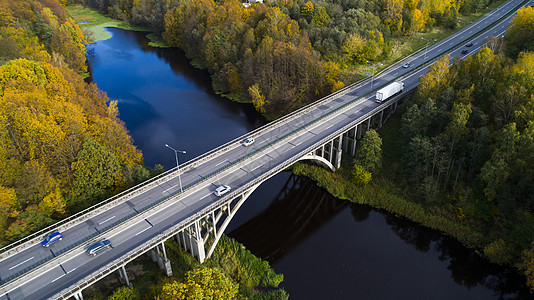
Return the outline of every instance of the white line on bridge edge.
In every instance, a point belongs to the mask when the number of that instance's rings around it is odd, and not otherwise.
[[[106,222],[116,217],[115,215],[99,223],[99,225],[101,225]]]
[[[67,274],[62,274],[62,275],[55,279],[50,282],[54,282],[65,276]]]
[[[26,260],[16,265],[11,267],[11,268],[8,269],[11,270],[25,263],[34,258],[33,256],[30,258],[29,258]]]
[[[136,236],[151,228],[153,227],[149,227],[147,228],[146,228],[134,235]]]

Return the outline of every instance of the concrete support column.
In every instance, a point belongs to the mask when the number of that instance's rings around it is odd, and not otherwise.
[[[80,291],[76,293],[75,292],[74,296],[76,300],[83,300],[83,296],[82,291]]]
[[[397,107],[398,101],[394,103],[394,107],[393,111],[396,111]]]
[[[356,126],[357,135],[357,139],[361,139],[361,133],[362,131],[361,127],[361,123]]]
[[[331,163],[332,163],[333,157],[333,153],[334,149],[333,148],[333,144],[334,140],[331,140],[329,143],[329,147],[330,147],[328,155],[328,159],[327,160]]]
[[[370,129],[372,116],[370,118],[369,116],[367,127],[367,131],[371,130]]]
[[[343,142],[342,146],[343,152],[347,153],[349,151],[348,149],[349,133],[350,130],[346,132],[342,135],[343,137]]]
[[[206,257],[205,251],[204,242],[201,237],[200,230],[200,226],[197,220],[194,224],[194,226],[195,236],[190,236],[191,248],[193,256],[194,256],[198,259],[200,263],[203,263]]]
[[[340,135],[338,138],[337,150],[335,163],[334,166],[337,170],[341,165],[342,151],[342,145],[343,135]]]
[[[166,261],[167,259],[165,246],[163,241],[161,244],[162,254],[163,252],[163,257]]]
[[[384,111],[383,109],[380,113],[380,115],[379,128],[383,127],[382,126],[382,124]]]
[[[124,265],[122,267],[117,270],[119,275],[120,280],[124,282],[126,285],[130,285],[129,279]]]

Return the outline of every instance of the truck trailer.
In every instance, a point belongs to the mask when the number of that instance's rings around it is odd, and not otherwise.
[[[399,81],[392,83],[381,89],[377,91],[375,99],[375,102],[380,103],[384,102],[385,101],[391,97],[398,94],[402,92],[404,87],[404,83]]]

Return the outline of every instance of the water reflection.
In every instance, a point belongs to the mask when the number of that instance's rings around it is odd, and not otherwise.
[[[320,189],[314,188],[315,184],[308,178],[297,176],[291,174],[270,205],[261,213],[228,234],[247,246],[252,252],[273,264],[277,263],[288,252],[336,215],[348,205],[347,201],[337,199]]]
[[[388,298],[399,290],[396,284],[409,287],[416,282],[423,283],[430,278],[434,285],[432,288],[409,289],[405,295],[417,298],[425,298],[435,292],[434,299],[485,299],[489,298],[510,299],[527,299],[531,296],[524,283],[524,279],[511,268],[505,268],[489,263],[474,252],[465,248],[456,241],[441,234],[385,212],[380,212],[367,206],[360,205],[337,199],[316,186],[311,180],[290,174],[283,185],[279,183],[280,189],[268,199],[260,200],[269,203],[263,210],[247,221],[239,220],[240,225],[228,234],[244,244],[251,251],[258,256],[269,261],[275,268],[286,274],[286,281],[282,284],[295,299],[303,297],[320,299],[320,291],[310,291],[310,286],[320,286],[329,299],[352,299],[356,294],[365,299],[372,298]],[[370,289],[368,295],[364,292],[366,287],[375,283],[365,282],[366,276],[360,277],[358,284],[354,285],[353,278],[337,275],[338,269],[351,268],[350,274],[368,273],[361,260],[364,256],[368,264],[376,268],[377,276],[391,277],[395,279],[395,284],[390,279],[385,280],[389,286],[382,287],[385,297],[376,297],[376,290]],[[342,255],[343,259],[323,257],[312,245],[320,244],[322,238],[325,242],[321,247],[334,249],[341,247],[352,249],[371,248],[360,253],[355,251],[353,256],[332,252],[331,256]],[[398,251],[407,261],[396,265],[387,263],[385,268],[373,260],[380,259],[380,253],[384,247],[391,249],[387,252]],[[374,239],[378,238],[378,250],[374,249],[369,236],[362,239],[360,231],[376,230],[380,225],[389,228],[387,235],[380,229],[372,234]],[[337,295],[321,282],[325,276],[335,278],[344,294]],[[353,224],[345,222],[343,229],[329,224],[344,219],[344,211],[349,211]],[[318,265],[314,275],[307,278],[305,272],[301,274],[302,264]],[[294,256],[302,256],[302,252],[312,252],[310,261],[299,262]],[[388,235],[396,236],[408,247],[400,250]],[[247,209],[247,205],[258,205],[253,193],[251,197],[242,208]],[[410,271],[405,270],[405,264],[422,264]],[[331,239],[343,240],[340,245],[328,244]],[[329,262],[321,264],[318,260],[325,260]],[[437,258],[428,261],[428,256]],[[321,279],[316,283],[314,277]],[[373,276],[369,276],[371,281],[375,280]],[[309,240],[320,240],[313,243]]]
[[[152,166],[159,163],[169,168],[174,166],[174,156],[162,145],[169,144],[188,152],[179,159],[183,162],[187,161],[252,130],[264,124],[266,120],[254,110],[252,105],[232,102],[215,94],[211,87],[208,74],[204,71],[192,68],[181,51],[177,49],[164,49],[150,47],[144,33],[127,31],[110,27],[112,38],[104,41],[99,41],[86,47],[93,53],[88,59],[93,79],[101,89],[105,91],[111,99],[117,100],[121,118],[126,124],[136,144],[143,152],[146,164]]]
[[[469,251],[454,239],[444,236],[438,232],[430,229],[419,226],[415,223],[387,214],[386,215],[386,222],[394,233],[407,243],[411,245],[420,252],[434,251],[439,253],[439,260],[449,262],[447,268],[451,273],[451,277],[455,282],[468,288],[472,288],[479,285],[485,286],[487,288],[493,290],[498,298],[530,299],[532,296],[529,291],[525,286],[525,280],[512,268],[502,267],[488,262],[473,251]]]

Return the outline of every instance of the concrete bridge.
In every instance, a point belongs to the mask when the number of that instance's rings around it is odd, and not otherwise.
[[[373,126],[380,127],[390,114],[396,110],[398,102],[417,86],[419,77],[427,72],[427,66],[443,53],[450,53],[452,57],[464,57],[461,53],[466,42],[474,42],[470,54],[482,47],[487,36],[502,36],[511,19],[510,13],[526,2],[521,0],[511,0],[457,33],[422,50],[378,74],[350,86],[213,150],[184,164],[178,169],[171,170],[0,250],[0,299],[64,299],[72,297],[83,299],[82,290],[115,271],[125,282],[129,283],[125,268],[128,263],[144,254],[149,254],[168,275],[172,274],[171,265],[167,257],[164,242],[172,238],[201,262],[212,254],[222,234],[240,207],[261,183],[298,161],[312,160],[332,170],[340,167],[342,155],[354,155],[358,139]],[[375,103],[373,99],[376,90],[394,80],[405,82],[405,92],[381,104]],[[94,257],[85,254],[87,246],[104,239],[111,240],[113,248]],[[47,235],[58,230],[63,234],[63,241],[54,244],[48,249],[39,244]],[[216,187],[224,184],[231,186],[232,190],[220,198],[211,193]],[[254,136],[256,142],[248,147],[242,145],[243,139]],[[402,68],[403,62],[411,62],[411,68]]]

